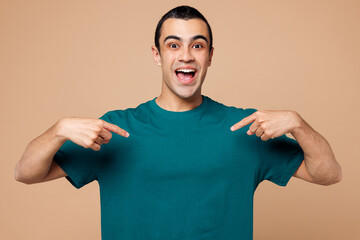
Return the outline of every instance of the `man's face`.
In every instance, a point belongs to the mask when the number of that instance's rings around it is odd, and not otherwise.
[[[162,94],[167,95],[174,94],[181,98],[189,98],[196,95],[201,95],[201,87],[206,75],[208,66],[210,67],[213,50],[209,51],[209,44],[210,42],[209,35],[206,23],[200,19],[192,19],[188,20],[169,18],[163,23],[159,40],[160,50],[160,55],[155,46],[152,47],[154,59],[157,65],[161,66],[163,79]]]

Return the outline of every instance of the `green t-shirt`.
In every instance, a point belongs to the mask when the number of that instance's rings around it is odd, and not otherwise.
[[[298,143],[293,139],[283,136],[265,141],[254,135],[246,135],[249,125],[233,132],[230,127],[252,113],[257,109],[244,109],[225,105],[203,95],[203,101],[199,106],[189,111],[177,112],[167,111],[156,104],[155,98],[132,108],[108,112],[100,118],[130,132],[130,137],[126,138],[114,133],[109,143],[102,145],[101,150],[96,152],[67,141],[55,155],[54,159],[67,174],[67,179],[78,189],[94,180],[98,181],[100,191],[102,240],[114,239],[129,240],[139,239],[160,240],[180,240],[199,239],[218,240],[234,239],[249,240],[253,238],[253,200],[254,192],[261,181],[268,180],[284,187],[304,159],[304,154]]]

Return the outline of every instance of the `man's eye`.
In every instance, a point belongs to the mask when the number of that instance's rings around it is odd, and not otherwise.
[[[178,47],[177,44],[170,44],[169,47],[172,48],[177,48]]]
[[[197,48],[201,48],[204,47],[200,44],[196,44],[192,47]]]

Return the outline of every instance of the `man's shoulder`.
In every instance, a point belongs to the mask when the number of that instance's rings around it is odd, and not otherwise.
[[[130,115],[142,114],[142,113],[146,112],[149,107],[149,103],[151,100],[138,104],[136,107],[130,107],[122,109],[117,109],[109,110],[104,114],[99,118],[106,120],[104,119],[112,120],[110,119],[124,118]]]
[[[225,110],[231,115],[250,115],[255,112],[258,110],[255,108],[250,107],[246,108],[234,106],[232,105],[227,105],[221,102],[214,100],[210,98],[209,98],[213,105],[217,106],[217,107]]]

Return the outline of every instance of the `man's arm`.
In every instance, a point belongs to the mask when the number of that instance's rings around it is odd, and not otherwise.
[[[330,185],[341,181],[342,177],[342,172],[341,167],[337,161],[336,162],[335,156],[329,144],[326,139],[317,132],[297,113],[294,118],[297,118],[298,126],[299,127],[295,127],[291,133],[300,145],[304,152],[304,160],[294,175],[295,177],[311,182],[323,185]]]
[[[297,113],[293,111],[273,111],[258,111],[243,119],[239,122],[232,126],[231,130],[234,131],[251,123],[252,123],[247,134],[251,135],[255,134],[264,141],[266,141],[271,138],[278,137],[290,132],[298,142],[304,153],[304,160],[294,175],[295,177],[314,183],[324,185],[330,185],[339,182],[342,178],[342,173],[340,165],[336,160],[333,152],[328,142],[318,133]]]
[[[53,166],[52,161],[53,157],[57,151],[64,144],[66,140],[59,135],[57,130],[59,127],[59,121],[44,133],[30,142],[26,148],[24,153],[21,159],[16,164],[14,176],[17,181],[22,182],[28,184],[43,182],[46,177],[51,173],[54,179],[67,176],[65,173],[57,164]]]
[[[67,140],[69,140],[77,144],[86,148],[90,148],[96,151],[100,150],[100,145],[109,142],[112,136],[111,131],[128,138],[128,133],[124,130],[115,125],[109,123],[99,119],[67,118],[63,118],[56,123],[44,133],[30,142],[27,147],[22,157],[16,164],[14,176],[16,180],[28,184],[43,182],[53,180],[67,175],[53,160],[54,155]]]

